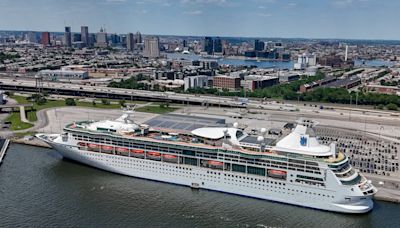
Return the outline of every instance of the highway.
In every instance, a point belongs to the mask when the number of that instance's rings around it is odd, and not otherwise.
[[[197,105],[236,108],[243,108],[244,112],[265,115],[266,112],[273,112],[282,118],[286,116],[323,117],[333,120],[343,120],[347,119],[350,122],[384,124],[396,126],[400,126],[400,122],[398,113],[377,110],[356,108],[351,108],[341,105],[333,105],[335,104],[324,105],[324,109],[320,109],[318,105],[294,104],[284,104],[271,101],[266,102],[259,99],[248,99],[247,104],[242,104],[236,97],[227,97],[207,95],[182,94],[170,92],[161,92],[115,88],[67,83],[53,82],[44,81],[43,84],[43,90],[51,94],[60,95],[65,95],[90,98],[104,98],[134,100],[159,101],[169,101],[182,104],[193,104]],[[3,78],[0,84],[0,89],[7,90],[25,92],[36,92],[36,83],[34,79],[21,79]]]
[[[141,100],[162,101],[170,101],[185,104],[193,104],[210,105],[228,107],[240,107],[259,108],[273,110],[280,110],[295,111],[297,106],[290,104],[285,104],[263,103],[258,100],[248,100],[248,102],[240,102],[237,98],[205,95],[181,94],[170,92],[161,92],[141,90],[124,89],[118,88],[113,88],[102,86],[97,86],[52,82],[43,82],[42,90],[54,94],[70,95],[86,97],[88,96],[95,97],[124,99],[133,100],[137,99]],[[31,92],[36,92],[36,81],[27,79],[11,79],[3,78],[0,84],[0,88],[4,90],[9,90]],[[248,103],[245,105],[242,103]]]

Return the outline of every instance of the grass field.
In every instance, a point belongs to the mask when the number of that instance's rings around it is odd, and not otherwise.
[[[33,108],[27,107],[25,108],[26,112],[26,116],[29,121],[33,122],[37,121],[36,112],[43,109],[61,107],[65,107],[66,105],[64,100],[47,100],[46,104],[40,105],[33,103]],[[13,130],[21,130],[29,128],[33,126],[32,124],[21,122],[19,111],[13,113],[8,117],[6,121],[11,121],[12,123],[10,129]],[[106,104],[98,103],[94,106],[92,102],[86,102],[76,101],[76,106],[83,107],[99,108],[106,109],[116,109],[120,108],[120,104],[110,103],[112,104]],[[11,98],[15,100],[20,104],[32,104],[32,102],[26,99],[28,98],[23,96],[12,95]]]
[[[7,117],[5,121],[10,121],[11,123],[10,130],[16,131],[14,130],[20,130],[27,129],[33,127],[33,125],[29,123],[22,122],[20,118],[20,114],[19,112],[15,112],[13,113]]]

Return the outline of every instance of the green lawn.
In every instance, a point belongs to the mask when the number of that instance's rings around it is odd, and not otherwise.
[[[14,112],[6,118],[6,121],[10,121],[11,123],[10,130],[16,131],[14,130],[20,130],[27,129],[33,127],[33,125],[29,123],[25,123],[21,121],[20,117],[20,113],[18,112]]]
[[[159,114],[163,114],[171,112],[176,110],[179,108],[169,107],[163,107],[152,105],[147,105],[149,106],[140,107],[135,109],[135,111],[142,112],[152,113]]]
[[[61,107],[65,107],[66,105],[64,100],[47,100],[46,104],[40,105],[34,103],[32,107],[25,107],[26,116],[29,121],[33,122],[37,121],[36,112],[43,109]],[[11,114],[6,120],[13,122],[12,123],[10,130],[20,130],[29,128],[33,126],[32,124],[21,122],[19,111],[18,111]],[[120,108],[120,104],[115,104],[113,103],[108,105],[100,103],[96,103],[95,107],[91,102],[86,102],[76,101],[77,106],[82,107],[87,107],[107,109],[116,109]],[[23,96],[12,95],[11,98],[15,100],[20,104],[31,104],[33,103]]]

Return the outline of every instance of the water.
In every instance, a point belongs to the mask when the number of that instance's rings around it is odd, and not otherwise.
[[[373,212],[362,215],[347,215],[320,211],[255,199],[204,190],[195,190],[185,187],[133,178],[107,172],[62,159],[54,150],[13,144],[10,148],[0,169],[0,227],[181,227],[342,227],[400,227],[400,220],[399,216],[400,205],[388,203],[377,202]]]
[[[397,62],[381,60],[378,60],[379,59],[375,60],[355,60],[354,64],[356,65],[354,66],[358,66],[362,67],[364,66],[373,67],[380,67],[382,66],[391,67],[397,64],[399,63]]]

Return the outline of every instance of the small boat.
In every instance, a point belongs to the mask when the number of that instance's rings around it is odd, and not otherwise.
[[[78,146],[85,147],[87,146],[87,143],[83,142],[78,142]]]
[[[129,155],[137,158],[144,158],[145,154],[145,151],[144,150],[136,149],[131,149],[130,152],[131,154]]]
[[[98,151],[100,147],[100,145],[94,144],[90,144],[89,142],[88,146],[89,150],[94,151]]]
[[[286,179],[287,172],[285,171],[279,170],[269,169],[268,172],[268,177],[276,178],[281,179]]]
[[[164,154],[163,157],[167,159],[177,159],[177,156],[175,155]]]
[[[150,156],[156,157],[160,157],[162,155],[158,152],[148,152],[147,154]]]
[[[223,162],[215,161],[211,161],[213,160],[209,161],[208,160],[208,164],[212,166],[218,166],[216,167],[223,166]]]
[[[136,149],[131,149],[130,152],[136,154],[144,154],[144,150]]]
[[[114,148],[115,147],[104,145],[102,146],[101,147],[102,151],[112,151]]]
[[[163,160],[166,162],[174,163],[178,163],[178,156],[174,155],[167,154],[163,154]]]
[[[151,159],[152,160],[161,160],[161,153],[157,152],[147,152],[147,158]]]
[[[130,152],[129,151],[129,149],[127,148],[119,147],[118,146],[116,150],[119,152],[124,153]]]

